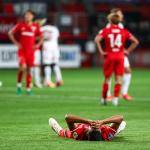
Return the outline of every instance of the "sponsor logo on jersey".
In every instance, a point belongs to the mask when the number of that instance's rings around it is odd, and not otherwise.
[[[30,36],[30,37],[34,36],[34,33],[33,32],[29,32],[23,31],[25,32],[20,33],[25,36]]]

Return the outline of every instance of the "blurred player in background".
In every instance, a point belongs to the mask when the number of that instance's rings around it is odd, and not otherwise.
[[[31,10],[27,10],[24,15],[24,21],[16,24],[16,26],[11,29],[8,34],[13,43],[18,47],[18,54],[19,66],[17,82],[17,94],[20,95],[22,94],[22,89],[21,91],[22,83],[22,79],[24,70],[26,70],[26,85],[27,95],[30,95],[31,93],[31,79],[32,81],[31,72],[31,68],[33,67],[34,63],[34,50],[38,48],[42,43],[43,40],[41,30],[40,32],[40,28],[37,24],[33,23],[33,20],[35,15],[33,11]],[[39,39],[38,43],[36,43],[36,38],[40,38]],[[17,40],[16,36],[17,34],[18,38]]]
[[[78,116],[70,115],[66,115],[65,118],[66,122],[68,126],[68,129],[63,129],[57,122],[54,118],[50,118],[49,120],[49,124],[54,131],[55,131],[58,136],[66,138],[71,138],[76,140],[80,140],[97,141],[110,141],[122,131],[125,129],[126,123],[127,122],[123,121],[123,116],[117,115],[118,116],[113,116],[109,118],[107,118],[103,120],[93,120],[82,118],[81,118]],[[109,124],[111,125],[108,125]]]
[[[105,28],[101,30],[97,36],[96,35],[95,42],[96,43],[99,53],[105,58],[104,63],[104,77],[105,77],[102,89],[102,96],[101,103],[105,105],[106,104],[107,104],[106,100],[108,91],[108,84],[113,72],[115,73],[115,81],[114,92],[114,96],[112,101],[113,105],[117,106],[120,92],[121,89],[122,77],[124,73],[124,53],[128,54],[137,47],[138,43],[138,40],[129,32],[125,29],[120,27],[119,25],[120,21],[120,16],[115,13],[111,13],[108,17],[108,19],[110,22],[110,26]],[[131,41],[131,45],[129,46],[127,50],[125,50],[125,44],[127,40],[129,40]],[[103,39],[105,42],[105,50],[103,50],[101,43]]]
[[[42,51],[41,53],[42,49],[42,45],[41,45],[35,49],[34,56],[34,65],[33,70],[34,84],[37,88],[42,88],[41,73],[41,69],[42,57],[42,53],[41,55]],[[46,19],[45,18],[43,19],[35,19],[37,20],[33,21],[39,25],[41,30],[42,26],[46,23]],[[41,39],[37,39],[37,43],[39,40]]]
[[[47,86],[53,88],[56,86],[60,86],[64,84],[63,83],[61,71],[59,65],[60,49],[58,44],[59,32],[58,28],[54,26],[50,25],[46,25],[42,27],[43,37],[44,35],[44,40],[42,50],[42,56],[44,68],[44,72],[45,76],[44,81],[45,86]],[[56,84],[53,83],[51,77],[52,71],[54,71],[56,79]]]
[[[132,71],[130,65],[128,57],[128,55],[125,55],[124,58],[124,68],[125,66],[124,74],[122,80],[123,80],[122,84],[122,88],[121,92],[122,96],[124,99],[129,101],[133,99],[128,93],[129,86],[131,81],[131,75]],[[119,23],[119,27],[122,28],[124,28],[124,25],[122,23],[124,19],[124,16],[121,10],[122,9],[117,8],[113,8],[115,9],[112,9],[110,13],[115,13],[120,16],[120,20],[121,22]],[[108,101],[112,99],[111,92],[111,78],[109,82],[109,87],[107,95],[107,99]],[[109,24],[106,26],[108,27],[111,25]]]

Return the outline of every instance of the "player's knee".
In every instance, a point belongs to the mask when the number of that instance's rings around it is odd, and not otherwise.
[[[125,118],[121,115],[118,117],[120,117],[120,121],[121,123],[124,119]]]
[[[131,74],[132,72],[131,68],[129,67],[127,68],[125,68],[125,73],[127,73]]]
[[[67,113],[65,116],[65,120],[68,121],[69,117],[69,115]]]

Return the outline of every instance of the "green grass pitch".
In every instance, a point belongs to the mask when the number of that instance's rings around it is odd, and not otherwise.
[[[133,72],[133,77],[130,92],[135,98],[133,102],[128,102],[120,99],[120,107],[115,107],[110,103],[107,107],[99,105],[99,99],[101,91],[101,86],[103,78],[101,70],[95,69],[90,70],[84,69],[79,70],[63,70],[63,75],[65,83],[65,86],[55,89],[51,89],[47,88],[39,89],[34,88],[33,91],[34,94],[30,96],[25,96],[25,89],[23,89],[23,96],[16,96],[16,70],[0,70],[0,80],[3,81],[3,85],[0,89],[0,150],[71,150],[94,150],[98,149],[111,150],[146,150],[150,149],[150,70],[134,69]],[[48,126],[48,117],[55,117],[62,126],[66,127],[64,116],[66,113],[70,113],[93,119],[99,119],[111,116],[111,115],[122,114],[127,122],[126,130],[123,132],[111,142],[98,142],[76,141],[75,140],[59,138]]]

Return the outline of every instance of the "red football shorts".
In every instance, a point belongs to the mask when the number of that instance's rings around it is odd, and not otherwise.
[[[103,68],[104,74],[105,77],[109,77],[113,74],[111,73],[115,73],[115,75],[120,75],[121,77],[124,73],[124,58],[120,58],[116,59],[106,58],[104,64]]]
[[[30,67],[32,67],[34,64],[34,52],[32,53],[33,52],[27,53],[22,50],[19,50],[18,53],[18,57],[19,65],[24,65],[24,64]]]

